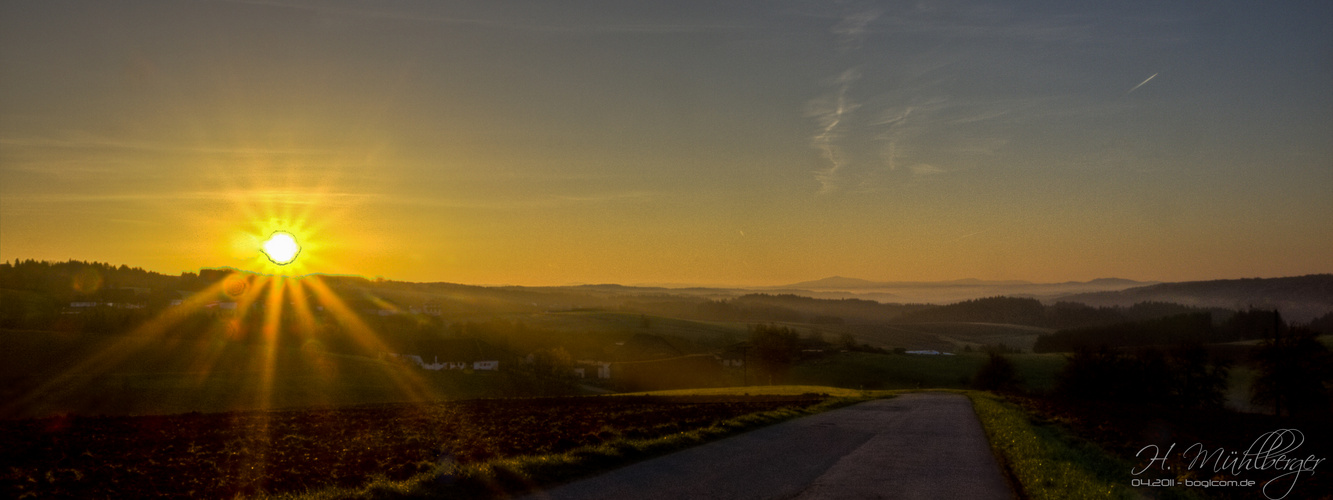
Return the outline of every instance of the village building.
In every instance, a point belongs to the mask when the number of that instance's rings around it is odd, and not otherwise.
[[[453,370],[466,371],[500,371],[502,359],[512,362],[512,356],[497,348],[483,341],[475,339],[432,339],[419,342],[412,354],[404,353],[384,353],[385,357],[433,371]]]

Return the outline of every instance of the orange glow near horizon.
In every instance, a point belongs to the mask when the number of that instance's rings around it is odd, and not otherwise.
[[[105,384],[100,376],[120,369],[120,365],[155,344],[170,343],[178,361],[191,373],[190,384],[200,391],[226,377],[235,389],[226,395],[229,407],[236,410],[274,408],[278,402],[276,391],[300,390],[313,405],[338,402],[334,394],[340,381],[339,363],[328,358],[320,338],[332,329],[343,331],[366,356],[393,351],[374,328],[361,319],[318,275],[295,277],[260,275],[235,271],[166,309],[123,336],[116,337],[106,348],[81,360],[6,407],[42,407],[48,401],[59,401],[62,394],[87,390],[88,384]],[[386,363],[375,367],[375,372],[387,378],[394,390],[385,397],[411,401],[431,401],[439,398],[439,392],[420,374],[410,368]],[[234,363],[225,371],[220,369],[229,352],[243,345],[257,349],[255,357],[243,362],[244,371],[238,372]],[[209,320],[207,329],[197,333],[201,340],[184,341],[171,335],[173,330],[198,321],[201,313]],[[232,313],[222,307],[226,303],[235,304]],[[315,307],[323,314],[317,319]],[[255,458],[264,461],[262,453]]]

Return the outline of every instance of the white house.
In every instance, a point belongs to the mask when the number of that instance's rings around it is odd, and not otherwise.
[[[579,360],[575,362],[580,366],[573,368],[574,374],[580,378],[587,378],[587,369],[595,369],[596,378],[601,379],[611,379],[611,362],[587,360]]]
[[[502,352],[481,341],[469,339],[436,339],[418,346],[420,354],[405,354],[385,353],[390,357],[419,366],[423,369],[435,371],[452,370],[498,371]]]

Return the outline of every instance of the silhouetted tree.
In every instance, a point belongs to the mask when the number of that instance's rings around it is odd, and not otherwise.
[[[790,366],[798,357],[801,347],[799,336],[789,328],[770,325],[757,325],[751,328],[750,342],[753,347],[751,352],[752,356],[761,371],[768,376],[769,384],[782,377]]]
[[[1222,333],[1219,340],[1261,339],[1273,336],[1273,325],[1282,324],[1285,329],[1285,324],[1276,310],[1267,310],[1251,309],[1244,311],[1238,311],[1225,320],[1221,326]]]
[[[1330,312],[1312,320],[1307,326],[1311,330],[1319,334],[1333,334],[1333,312]]]
[[[849,333],[842,333],[839,337],[838,344],[840,348],[848,350],[853,350],[856,348],[857,344],[855,337]]]
[[[1280,416],[1284,413],[1289,416],[1308,411],[1328,411],[1330,407],[1329,381],[1333,381],[1333,356],[1326,345],[1317,339],[1317,333],[1305,328],[1287,328],[1274,310],[1271,334],[1253,351],[1253,358],[1260,369],[1252,387],[1252,402],[1259,404],[1273,404],[1275,415]]]
[[[1173,398],[1172,404],[1179,407],[1205,409],[1218,409],[1224,406],[1229,372],[1229,363],[1211,359],[1201,344],[1190,344],[1173,349],[1168,356],[1173,377],[1171,394]]]
[[[1066,398],[1155,404],[1184,408],[1218,408],[1224,401],[1228,369],[1226,364],[1210,360],[1206,351],[1197,345],[1176,348],[1168,355],[1157,349],[1145,349],[1132,354],[1103,347],[1096,350],[1083,349],[1075,353],[1057,376],[1057,394]]]
[[[1214,331],[1211,320],[1211,314],[1207,312],[1197,312],[1142,321],[1123,323],[1107,326],[1062,330],[1049,334],[1040,335],[1034,344],[1033,352],[1070,352],[1095,346],[1122,347],[1161,345],[1180,343],[1199,343],[1211,339]]]
[[[562,347],[551,348],[539,350],[532,353],[532,368],[534,372],[544,375],[564,378],[573,376],[572,370],[574,363],[573,357]]]
[[[973,386],[978,389],[992,391],[1009,392],[1017,390],[1019,379],[1015,366],[1008,358],[996,351],[990,351],[987,363],[980,368],[973,380]]]

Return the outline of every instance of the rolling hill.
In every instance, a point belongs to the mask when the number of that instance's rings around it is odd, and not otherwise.
[[[1303,323],[1333,310],[1333,274],[1315,274],[1295,277],[1273,278],[1255,278],[1166,283],[1130,288],[1124,290],[1083,293],[1062,296],[1057,300],[1083,303],[1094,306],[1126,306],[1141,302],[1169,302],[1199,307],[1218,307],[1242,310],[1251,308],[1279,310],[1290,322]]]
[[[991,280],[969,279],[929,282],[879,282],[855,278],[835,276],[818,280],[801,282],[767,289],[774,291],[823,298],[859,298],[887,302],[944,304],[979,298],[1001,296],[1024,297],[1047,299],[1074,294],[1119,290],[1157,283],[1114,278],[1100,278],[1085,282],[1039,283],[1017,280]]]

